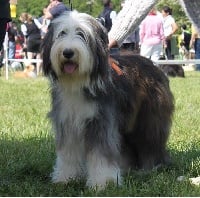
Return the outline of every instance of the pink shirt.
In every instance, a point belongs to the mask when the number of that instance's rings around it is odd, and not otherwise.
[[[161,17],[157,15],[148,15],[143,21],[141,24],[140,29],[140,40],[141,44],[148,45],[155,45],[163,42],[161,41],[164,40],[164,33],[163,26],[163,22]]]

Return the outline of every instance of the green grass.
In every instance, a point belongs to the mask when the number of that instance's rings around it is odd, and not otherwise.
[[[145,173],[134,172],[126,176],[122,186],[118,187],[111,184],[104,190],[99,192],[85,187],[85,181],[71,181],[68,185],[60,184],[52,184],[50,176],[55,159],[55,151],[53,134],[51,132],[51,124],[46,117],[46,115],[50,108],[50,103],[49,88],[47,80],[41,77],[33,80],[27,79],[15,79],[11,78],[7,81],[2,75],[0,78],[0,196],[98,196],[200,196],[200,187],[191,185],[188,178],[200,175],[200,72],[186,72],[186,79],[180,78],[170,78],[170,85],[175,98],[175,108],[176,106],[171,134],[168,144],[168,148],[171,154],[173,162],[171,166]],[[185,176],[185,180],[181,182],[177,182],[177,176]]]

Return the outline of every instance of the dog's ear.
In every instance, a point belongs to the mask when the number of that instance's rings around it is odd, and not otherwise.
[[[108,73],[108,53],[109,55],[108,48],[108,37],[107,30],[100,24],[98,24],[98,28],[96,30],[96,35],[99,35],[95,37],[95,48],[97,48],[93,51],[96,51],[95,56],[94,71],[92,75],[93,76],[95,76],[95,74],[101,75],[101,77],[106,77],[106,76]]]
[[[41,47],[41,51],[43,62],[43,72],[45,76],[53,77],[53,79],[56,79],[56,75],[52,68],[51,60],[50,59],[50,55],[51,49],[53,42],[53,28],[54,28],[52,24],[51,24],[48,29],[48,31],[43,40]]]

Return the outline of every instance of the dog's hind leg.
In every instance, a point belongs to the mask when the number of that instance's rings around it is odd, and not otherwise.
[[[145,125],[142,130],[138,129],[134,134],[127,134],[126,138],[125,147],[125,151],[123,151],[123,155],[129,164],[129,167],[132,167],[133,169],[150,170],[159,166],[163,164],[167,164],[169,161],[169,157],[166,150],[166,143],[167,137],[163,137],[161,136],[166,136],[164,131],[156,131],[161,134],[155,134],[155,132],[148,128],[145,129]]]
[[[134,153],[137,153],[137,164],[138,168],[146,170],[149,170],[157,166],[162,164],[166,164],[170,163],[170,159],[168,154],[166,150],[166,144],[168,139],[171,123],[170,110],[167,110],[163,108],[163,112],[161,113],[157,112],[157,115],[150,112],[145,112],[145,114],[141,114],[138,116],[142,116],[138,119],[137,125],[133,134],[131,143],[134,145]]]

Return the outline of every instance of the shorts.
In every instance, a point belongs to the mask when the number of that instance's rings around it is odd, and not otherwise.
[[[37,39],[33,40],[28,40],[27,48],[27,52],[37,53],[41,53],[40,52],[41,39]]]
[[[162,44],[146,45],[142,44],[141,47],[140,55],[146,57],[146,58],[150,58],[151,60],[155,61],[159,60],[161,52],[162,52]]]

